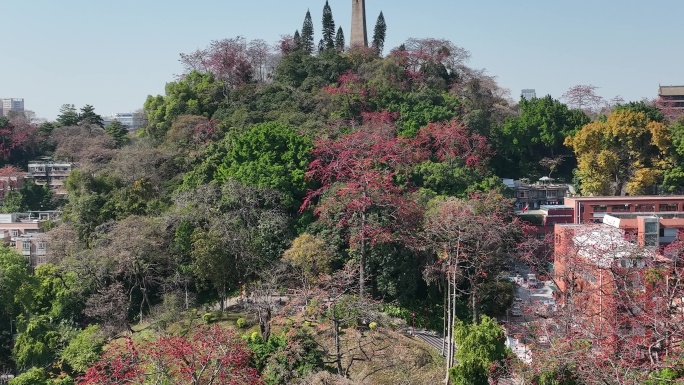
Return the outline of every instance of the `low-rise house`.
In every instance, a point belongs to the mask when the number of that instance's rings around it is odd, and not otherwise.
[[[31,270],[38,266],[47,262],[46,258],[47,254],[47,238],[45,233],[35,233],[29,234],[22,235],[16,238],[15,247],[17,251],[28,259]]]
[[[66,193],[64,182],[74,168],[74,164],[66,161],[55,161],[50,158],[45,158],[28,162],[28,169],[29,175],[33,178],[35,183],[41,186],[48,185],[57,197],[64,197]]]
[[[32,211],[30,212],[22,213],[0,214],[0,244],[14,248],[28,259],[32,269],[41,264],[46,263],[47,238],[45,232],[47,222],[58,219],[61,212],[57,211]]]
[[[556,183],[553,178],[543,177],[534,183],[530,183],[529,178],[523,178],[519,180],[504,180],[505,184],[512,189],[515,197],[514,209],[521,212],[525,211],[538,209],[542,206],[558,205],[562,204],[564,198],[569,194],[570,186],[563,183]]]

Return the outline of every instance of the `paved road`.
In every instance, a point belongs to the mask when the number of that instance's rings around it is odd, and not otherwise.
[[[414,333],[414,337],[419,339],[425,342],[434,348],[441,353],[442,351],[444,338],[440,335],[434,332],[428,331],[424,329],[416,329]],[[409,329],[407,334],[410,334],[411,330]]]

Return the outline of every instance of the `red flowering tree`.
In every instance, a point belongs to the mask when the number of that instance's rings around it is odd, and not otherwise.
[[[463,296],[467,296],[471,303],[472,319],[475,324],[479,323],[480,290],[483,285],[494,280],[505,263],[505,259],[514,257],[523,238],[523,227],[519,219],[513,216],[511,200],[495,193],[491,192],[486,194],[477,194],[467,200],[450,197],[439,197],[430,202],[425,218],[422,236],[425,246],[437,254],[438,259],[434,265],[428,267],[425,274],[427,281],[438,281],[445,289],[445,347],[447,373],[454,364],[453,358],[455,353],[454,332],[457,320],[456,313],[458,300]]]
[[[7,162],[16,163],[22,158],[26,158],[32,156],[43,140],[36,125],[23,118],[17,118],[10,120],[4,117],[0,117],[0,160]]]
[[[261,384],[257,370],[250,366],[250,353],[246,344],[234,331],[216,325],[212,327],[203,326],[194,328],[187,336],[175,336],[161,337],[154,341],[134,342],[129,339],[123,344],[113,346],[105,352],[99,362],[89,369],[77,383],[81,385],[101,385],[145,382],[171,384],[221,384],[234,385]]]
[[[487,148],[485,139],[469,133],[465,127],[454,121],[421,129],[417,137],[412,139],[399,137],[389,112],[363,114],[365,124],[359,129],[332,139],[322,139],[317,142],[313,151],[314,158],[307,173],[307,177],[317,181],[321,187],[307,192],[301,211],[317,202],[314,212],[322,221],[339,229],[344,233],[350,248],[358,253],[360,260],[360,297],[364,296],[365,266],[370,247],[382,243],[410,241],[420,221],[421,211],[412,194],[413,189],[408,180],[413,167],[433,157],[442,160],[452,157],[464,158],[468,164],[474,167],[487,156]]]
[[[343,103],[346,107],[346,117],[350,118],[354,116],[358,116],[362,111],[367,110],[367,99],[369,90],[363,78],[351,71],[347,71],[338,77],[338,81],[336,85],[324,87],[324,90],[333,97],[333,100]]]
[[[562,375],[580,377],[585,384],[608,384],[679,383],[684,377],[682,343],[684,339],[684,313],[682,309],[684,286],[682,263],[684,244],[681,236],[665,249],[663,255],[653,249],[643,247],[626,239],[621,230],[604,226],[592,226],[578,229],[569,229],[556,237],[556,279],[560,292],[558,310],[532,325],[531,340],[546,341],[533,351],[532,367],[537,377]]]

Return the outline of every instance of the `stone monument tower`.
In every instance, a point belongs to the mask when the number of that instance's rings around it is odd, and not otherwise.
[[[352,0],[352,19],[351,34],[350,47],[361,46],[368,47],[365,7],[365,0]]]

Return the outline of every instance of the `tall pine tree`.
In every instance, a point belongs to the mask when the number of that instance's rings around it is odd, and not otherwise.
[[[63,104],[60,109],[60,113],[56,120],[59,126],[74,126],[78,124],[79,120],[79,116],[77,110],[73,104]]]
[[[302,48],[302,40],[300,35],[299,30],[296,30],[293,37],[293,42],[295,50],[298,50]]]
[[[323,39],[325,45],[325,49],[331,49],[335,48],[335,24],[332,13],[331,8],[327,0],[323,9],[322,25],[322,29]]]
[[[81,108],[81,112],[79,115],[79,123],[91,124],[100,127],[104,127],[104,122],[102,116],[94,112],[94,107],[88,104]]]
[[[340,26],[337,31],[337,33],[335,37],[335,47],[338,52],[344,52],[345,48],[345,38],[342,27]]]
[[[307,10],[301,33],[301,46],[304,51],[310,54],[313,53],[314,47],[314,32],[313,25],[310,12]]]
[[[372,45],[376,50],[379,55],[383,52],[384,45],[386,34],[386,30],[387,28],[383,13],[381,11],[376,22],[372,43]]]

